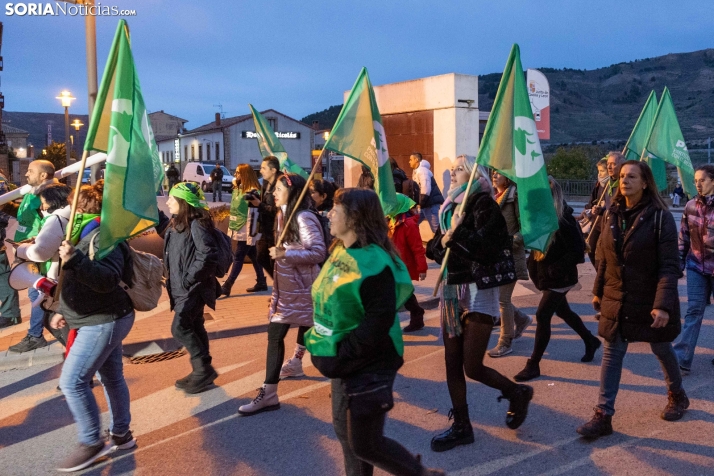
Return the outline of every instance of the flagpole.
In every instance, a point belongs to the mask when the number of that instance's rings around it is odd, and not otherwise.
[[[460,216],[463,212],[467,200],[470,192],[471,187],[475,177],[479,164],[475,161],[469,179],[468,184],[465,192],[463,201],[459,205],[457,213]],[[440,287],[442,283],[448,259],[450,257],[450,253],[451,249],[447,247],[442,263],[435,287],[433,292],[433,296],[437,296]]]
[[[318,165],[322,165],[322,158],[324,153],[326,149],[323,148],[318,158],[313,167],[304,187],[301,192],[296,203],[297,204],[301,203],[306,193],[309,188],[309,184],[313,178],[316,172]],[[282,231],[276,243],[276,247],[280,246],[284,238],[288,228],[289,224],[293,218],[296,212],[298,207],[295,206],[287,220],[284,222]]]

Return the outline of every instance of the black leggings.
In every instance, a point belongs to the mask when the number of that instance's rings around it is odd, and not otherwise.
[[[554,313],[559,317],[579,335],[586,342],[594,337],[587,328],[578,314],[571,310],[567,302],[566,293],[562,293],[551,290],[544,290],[536,314],[537,327],[536,327],[534,348],[531,358],[531,360],[539,363],[548,345],[551,335],[551,321]]]
[[[274,323],[270,322],[268,329],[268,340],[266,366],[266,375],[265,384],[275,384],[279,383],[279,377],[285,353],[284,339],[290,328],[290,324]],[[300,326],[298,329],[297,344],[304,346],[304,334],[311,328],[307,326]]]
[[[447,384],[453,407],[461,408],[467,405],[465,376],[501,391],[506,398],[510,397],[517,387],[516,384],[495,370],[484,365],[483,361],[494,324],[494,318],[485,314],[477,313],[468,313],[463,320],[463,332],[460,336],[452,338],[444,335]]]

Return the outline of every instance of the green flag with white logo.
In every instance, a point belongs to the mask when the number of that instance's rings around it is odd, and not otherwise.
[[[380,199],[385,215],[390,216],[397,205],[396,192],[390,165],[385,132],[367,70],[363,67],[339,115],[326,143],[323,148],[349,157],[368,167],[375,180],[374,184],[375,190]]]
[[[306,179],[310,176],[304,169],[291,161],[288,157],[287,153],[270,125],[260,113],[250,104],[249,104],[254,120],[258,146],[262,157],[274,156],[279,160],[281,170],[291,173],[297,174]]]
[[[101,215],[98,257],[106,256],[121,242],[156,225],[159,221],[156,194],[163,180],[163,169],[144,102],[131,50],[129,31],[125,20],[120,20],[105,68],[89,127],[84,147],[86,151],[99,151],[107,154],[103,200]]]
[[[669,90],[665,88],[644,146],[644,154],[657,158],[676,166],[683,189],[689,197],[694,197],[697,193],[694,183],[694,171],[676,114]]]
[[[657,108],[657,101],[654,89],[650,94],[630,136],[623,151],[624,156],[628,160],[642,160],[646,161],[652,170],[657,185],[659,189],[666,188],[667,184],[666,169],[666,163],[662,160],[649,155],[642,156],[646,140],[654,120]]]
[[[496,170],[513,181],[517,185],[521,233],[527,248],[545,251],[554,232],[558,230],[558,219],[554,207],[544,160],[530,103],[527,88],[521,63],[519,46],[514,44],[508,59],[485,130],[477,158],[478,163]]]

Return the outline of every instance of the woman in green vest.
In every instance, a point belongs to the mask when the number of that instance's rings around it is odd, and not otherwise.
[[[397,442],[382,435],[387,413],[393,406],[392,386],[398,369],[403,365],[403,340],[397,310],[413,292],[410,276],[388,237],[388,228],[378,197],[373,191],[361,189],[342,189],[335,194],[333,207],[328,216],[331,223],[331,233],[335,238],[332,252],[313,285],[314,325],[305,336],[306,345],[312,356],[312,362],[321,373],[332,380],[333,427],[343,449],[346,474],[352,476],[371,474],[374,466],[395,475],[441,475],[442,471],[425,468],[418,459]]]
[[[257,208],[249,206],[248,202],[244,197],[251,194],[260,195],[260,186],[255,171],[247,164],[238,165],[230,206],[229,229],[229,236],[237,242],[233,264],[229,275],[221,288],[222,295],[230,297],[231,289],[242,269],[245,257],[249,257],[256,274],[257,286],[267,288],[266,280],[262,267],[257,263],[255,242],[261,237],[257,230]]]

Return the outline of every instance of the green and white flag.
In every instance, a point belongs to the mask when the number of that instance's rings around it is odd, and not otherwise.
[[[666,163],[660,159],[648,155],[642,156],[646,140],[654,120],[657,108],[657,101],[654,89],[649,96],[637,121],[623,151],[624,156],[628,160],[645,160],[652,170],[659,190],[667,187],[666,168]]]
[[[380,199],[385,215],[390,216],[397,205],[396,193],[390,164],[385,133],[367,70],[363,67],[337,119],[324,148],[349,157],[368,167],[375,180],[374,184],[375,190]]]
[[[665,87],[643,149],[643,156],[648,155],[662,160],[676,166],[684,190],[689,197],[694,197],[697,193],[694,183],[694,171],[676,114],[669,90]]]
[[[554,206],[550,187],[520,59],[519,45],[514,44],[510,53],[486,127],[477,158],[478,163],[496,170],[513,181],[517,185],[521,232],[526,247],[545,252],[554,232],[558,230],[558,221]]]
[[[304,169],[291,161],[288,157],[288,155],[269,123],[265,119],[251,104],[249,104],[254,120],[258,146],[263,158],[270,156],[275,156],[279,160],[281,170],[300,175],[306,179],[310,176]]]
[[[103,75],[84,146],[86,151],[99,151],[107,154],[98,254],[100,258],[111,252],[119,243],[156,225],[159,221],[156,194],[163,180],[163,169],[143,98],[131,51],[129,31],[125,20],[120,20]]]

